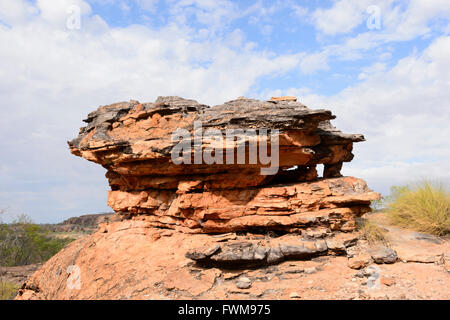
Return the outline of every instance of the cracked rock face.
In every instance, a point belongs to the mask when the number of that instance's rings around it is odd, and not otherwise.
[[[215,267],[229,269],[236,269],[261,267],[265,267],[278,264],[284,261],[293,260],[308,260],[318,256],[329,255],[345,255],[347,247],[354,245],[357,240],[357,235],[350,233],[342,233],[338,232],[325,239],[314,239],[292,235],[286,235],[276,238],[260,240],[230,241],[223,244],[216,244],[212,246],[192,249],[186,253],[186,257],[197,262],[199,266],[210,267]]]
[[[241,231],[268,231],[301,232],[309,227],[312,231],[324,228],[331,231],[352,231],[355,227],[354,219],[368,211],[371,200],[377,199],[379,195],[370,191],[364,181],[350,177],[342,177],[340,172],[343,162],[352,161],[353,143],[365,140],[361,134],[344,134],[332,126],[330,121],[336,117],[328,110],[312,110],[291,98],[264,101],[242,98],[212,107],[178,97],[159,97],[154,103],[124,102],[101,107],[88,115],[86,127],[81,128],[79,136],[69,143],[71,152],[101,165],[107,169],[106,176],[111,187],[108,197],[108,205],[123,217],[147,221],[152,227],[169,228],[188,233],[221,233]],[[172,152],[179,142],[173,139],[172,135],[176,130],[183,129],[190,134],[188,144],[195,145],[196,124],[200,123],[203,130],[214,130],[225,133],[228,129],[236,137],[219,145],[225,156],[230,152],[237,157],[238,150],[244,150],[245,161],[216,161],[212,163],[184,164],[174,163]],[[250,162],[250,146],[243,145],[241,139],[245,138],[258,144],[269,141],[269,150],[274,142],[262,134],[265,130],[278,137],[279,167],[275,175],[261,175],[261,169],[270,166],[259,161]],[[197,151],[217,149],[217,141],[204,133]],[[318,178],[316,164],[324,164],[323,178]],[[188,158],[195,159],[194,151]]]

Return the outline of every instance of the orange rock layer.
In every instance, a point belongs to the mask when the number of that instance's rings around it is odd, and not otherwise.
[[[137,219],[149,222],[156,227],[167,227],[190,233],[223,233],[237,231],[253,231],[276,230],[291,232],[304,230],[308,228],[324,227],[334,231],[352,231],[355,227],[355,218],[369,211],[370,201],[379,198],[378,194],[370,191],[364,181],[350,177],[323,179],[311,182],[295,183],[282,186],[273,186],[260,188],[221,190],[209,190],[191,193],[179,193],[168,190],[124,191],[109,191],[108,205],[116,211],[132,215]]]

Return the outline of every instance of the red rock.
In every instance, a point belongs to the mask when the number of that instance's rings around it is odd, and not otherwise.
[[[297,101],[297,98],[293,96],[284,96],[282,97],[273,97],[272,96],[271,101]]]
[[[380,283],[385,285],[387,286],[391,286],[395,284],[396,283],[394,278],[390,277],[382,277],[384,276],[380,277]]]
[[[352,257],[348,259],[348,266],[353,269],[361,269],[367,267],[372,261],[372,259],[370,255],[365,253],[363,253],[356,256]]]

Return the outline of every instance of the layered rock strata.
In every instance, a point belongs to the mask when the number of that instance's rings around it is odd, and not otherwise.
[[[198,263],[198,265],[206,267],[216,267],[228,269],[236,269],[262,267],[278,264],[287,260],[307,260],[324,255],[347,255],[347,248],[353,246],[357,241],[357,236],[353,233],[335,233],[332,235],[322,239],[318,239],[289,235],[261,240],[252,240],[226,239],[224,244],[217,244],[207,247],[202,247],[191,249],[186,253],[186,257]]]
[[[102,165],[107,169],[106,176],[111,187],[107,204],[123,217],[146,221],[155,227],[175,229],[186,233],[267,232],[301,232],[306,230],[351,231],[355,229],[355,218],[369,211],[370,201],[378,198],[378,194],[370,191],[364,181],[351,177],[341,177],[342,163],[352,161],[353,142],[365,141],[361,134],[343,134],[329,123],[335,116],[328,110],[311,110],[291,97],[264,101],[242,98],[217,106],[209,107],[198,102],[177,97],[160,97],[154,103],[124,102],[101,107],[88,115],[86,127],[81,128],[79,136],[68,144],[72,153]],[[319,163],[324,165],[323,176],[319,179],[316,167]],[[183,152],[174,154],[182,141]],[[276,157],[276,169],[271,170]]]

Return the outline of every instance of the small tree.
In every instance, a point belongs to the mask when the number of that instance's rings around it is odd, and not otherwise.
[[[62,249],[67,244],[74,239],[58,239],[50,236],[50,231],[45,229],[38,225],[33,223],[31,219],[25,214],[18,215],[16,219],[10,224],[4,223],[2,219],[5,209],[0,209],[0,298],[11,297],[14,295],[17,288],[14,284],[6,281],[4,275],[4,271],[5,267],[14,266],[25,265],[44,262]]]
[[[10,265],[11,261],[10,257],[11,257],[12,248],[17,244],[17,236],[12,232],[8,228],[7,224],[4,223],[2,218],[3,214],[7,211],[4,209],[0,209],[0,300],[13,298],[17,289],[12,283],[6,281],[5,277],[5,273],[4,267]]]

